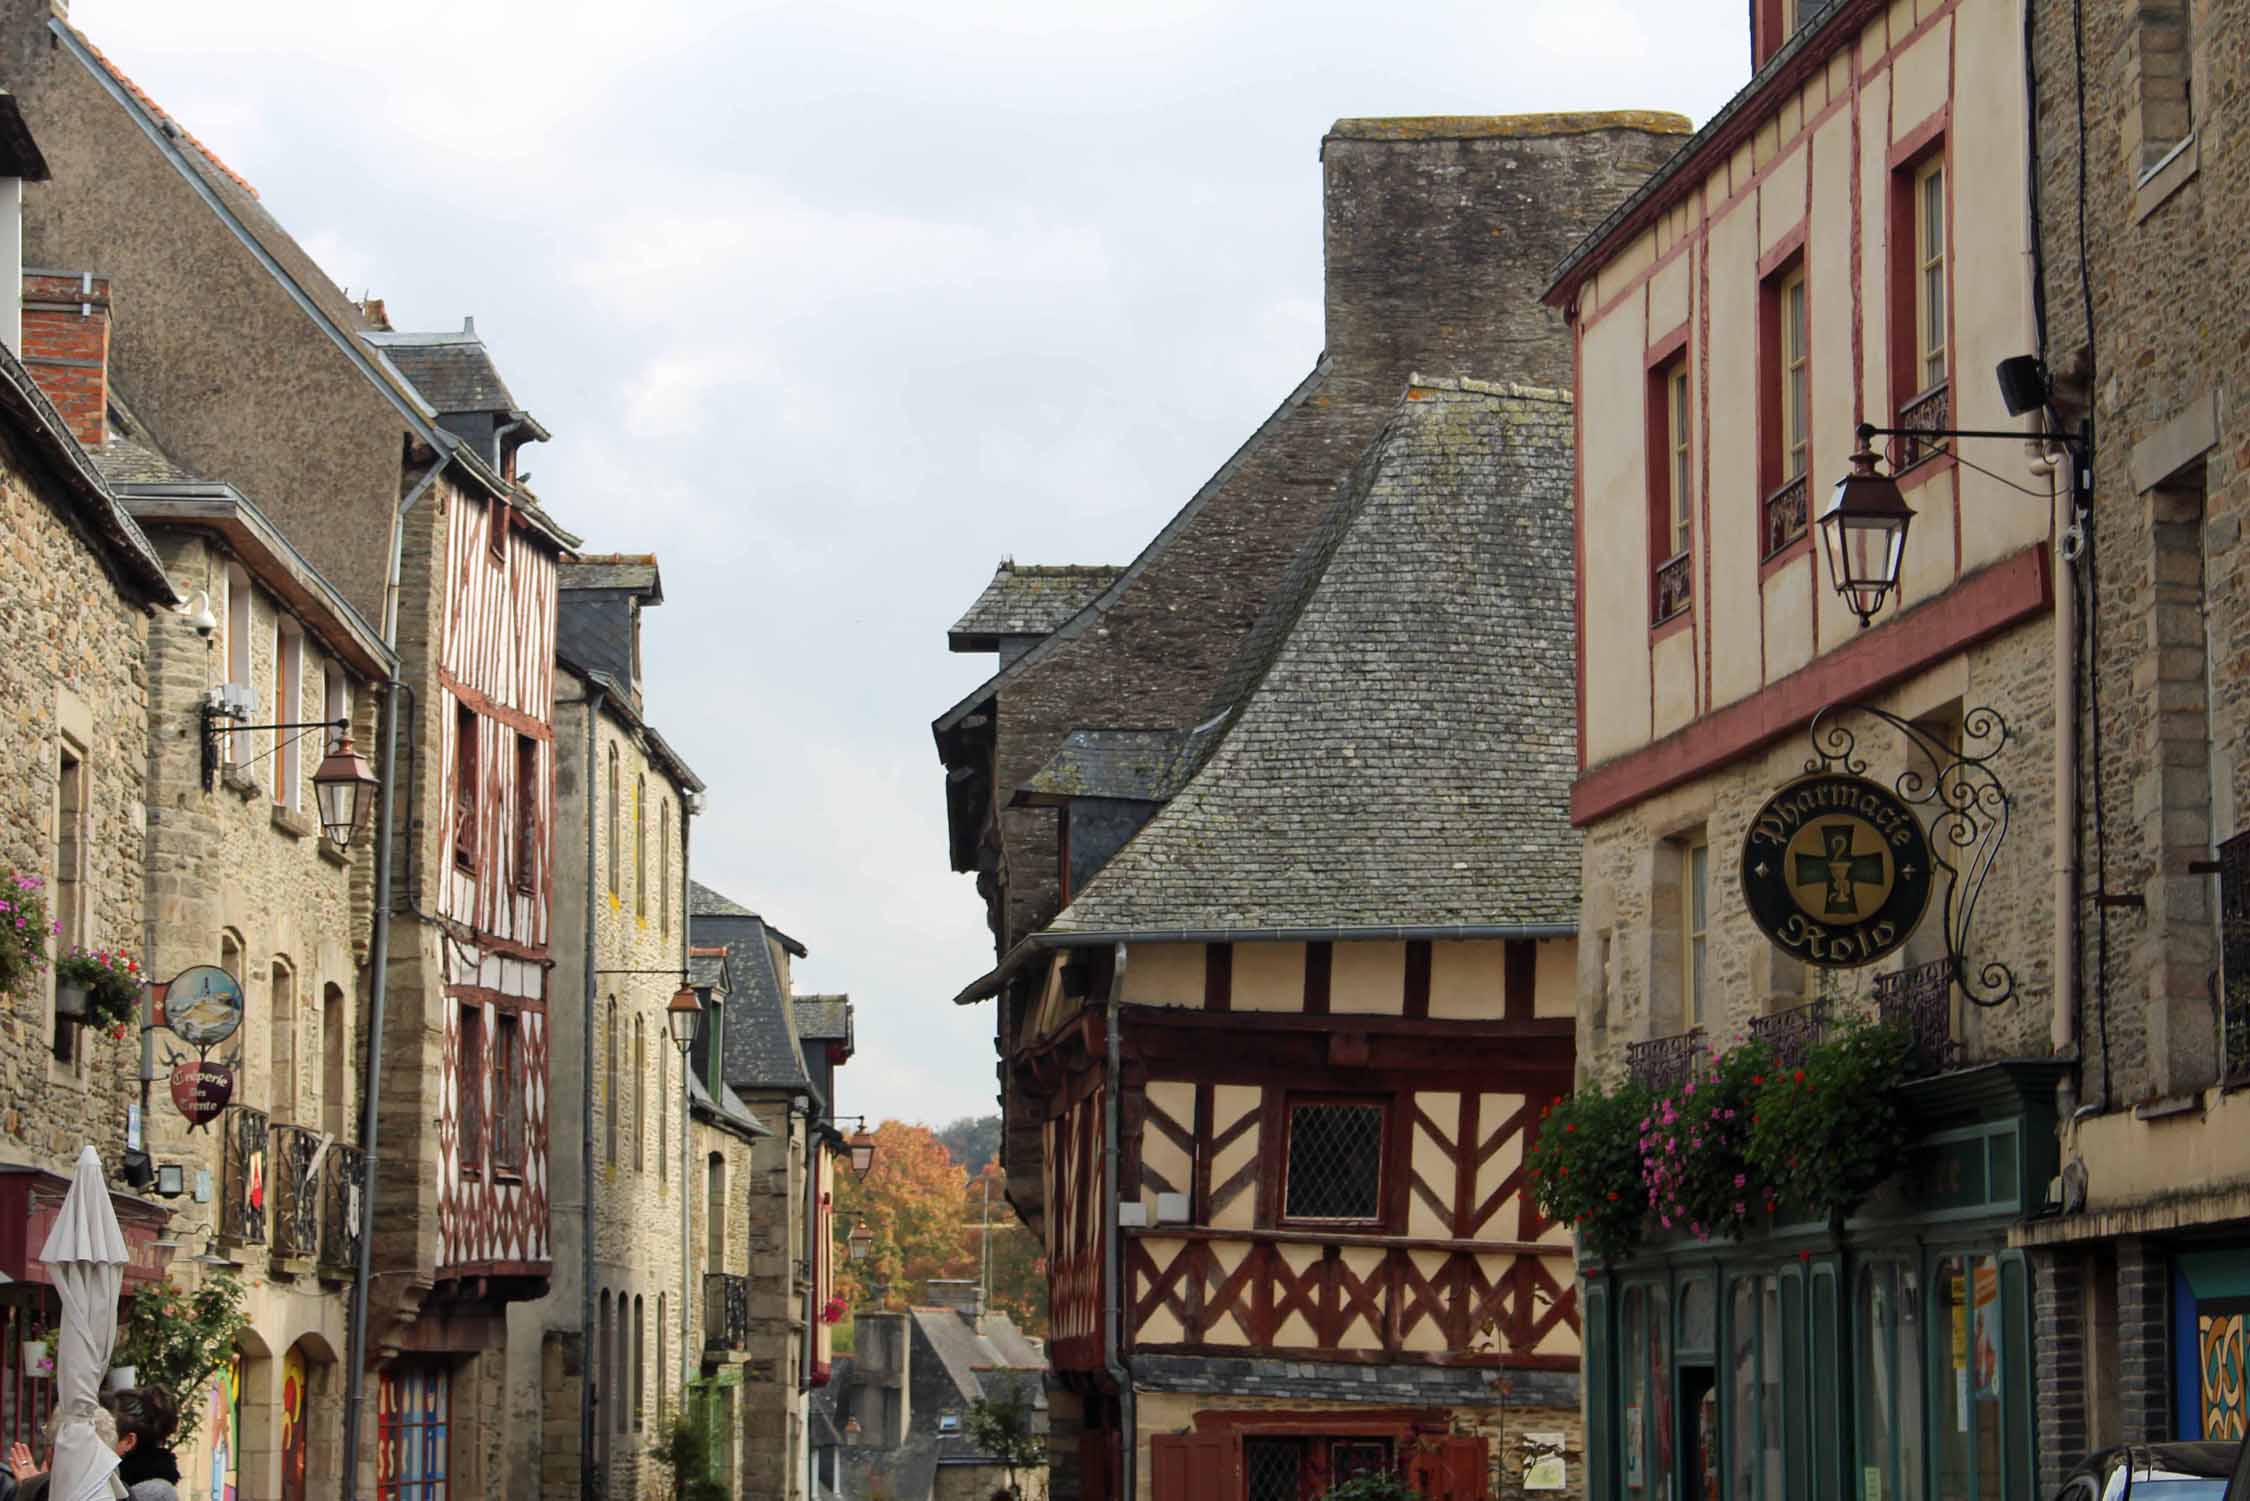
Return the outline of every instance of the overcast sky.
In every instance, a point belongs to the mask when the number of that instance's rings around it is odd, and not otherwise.
[[[948,871],[941,779],[928,721],[992,670],[990,656],[949,656],[943,634],[1005,554],[1026,562],[1126,562],[1311,366],[1321,347],[1318,140],[1336,117],[1661,107],[1702,122],[1747,76],[1742,0],[1423,0],[1423,4],[1062,0],[672,0],[390,0],[377,7],[279,1],[75,0],[71,16],[111,58],[234,168],[343,286],[382,297],[399,327],[444,328],[473,313],[514,392],[556,436],[523,458],[546,505],[594,549],[658,553],[668,602],[647,618],[648,713],[712,788],[693,846],[694,872],[805,942],[798,991],[849,990],[857,1004],[858,1055],[842,1076],[839,1109],[935,1122],[994,1109],[991,1011],[949,1003],[994,957],[971,878]]]

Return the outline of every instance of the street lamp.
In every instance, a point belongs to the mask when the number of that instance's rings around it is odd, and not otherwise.
[[[367,760],[356,752],[347,731],[314,772],[313,782],[324,833],[338,851],[346,849],[357,831],[364,827],[373,809],[378,780]]]
[[[1873,441],[1876,437],[1901,437],[1919,441],[2000,440],[2051,445],[2069,454],[2071,514],[2082,518],[2091,499],[2094,438],[2090,419],[2074,433],[1974,430],[1882,428],[1863,423],[1857,429],[1858,449],[1851,457],[1852,471],[1838,482],[1829,505],[1818,520],[1832,584],[1865,629],[1898,583],[1908,528],[1913,516],[1893,476],[1877,473]],[[2000,381],[2004,401],[2013,416],[2034,408],[2045,390],[2044,375],[2027,356],[2001,362]]]
[[[849,1261],[856,1264],[866,1261],[871,1253],[875,1237],[865,1221],[858,1222],[846,1238]]]
[[[1913,516],[1894,478],[1876,472],[1877,458],[1871,447],[1872,427],[1860,428],[1861,446],[1852,456],[1852,471],[1837,483],[1831,501],[1817,520],[1832,583],[1865,630],[1898,581],[1907,532]]]
[[[672,1040],[684,1059],[691,1052],[700,1032],[704,1018],[704,1009],[692,988],[684,982],[668,1003],[666,1016],[668,1029]]]

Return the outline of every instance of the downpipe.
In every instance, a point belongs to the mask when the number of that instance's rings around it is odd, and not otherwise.
[[[1127,945],[1121,941],[1114,944],[1113,965],[1106,1005],[1103,1180],[1104,1233],[1103,1274],[1105,1305],[1104,1369],[1118,1391],[1120,1481],[1117,1501],[1136,1501],[1137,1426],[1135,1397],[1129,1364],[1123,1353],[1122,1289],[1122,1228],[1118,1211],[1118,1186],[1121,1137],[1121,1035],[1120,1006],[1128,960]]]
[[[606,689],[590,683],[588,697],[583,701],[586,724],[581,776],[585,787],[585,857],[583,1009],[581,1032],[581,1263],[580,1315],[581,1319],[580,1452],[583,1497],[599,1497],[606,1489],[596,1472],[595,1411],[596,1306],[595,1177],[594,1163],[595,1121],[592,1084],[595,1060],[594,1027],[599,1010],[595,1001],[598,927],[598,866],[596,828],[599,809],[594,795],[599,716],[606,699]]]

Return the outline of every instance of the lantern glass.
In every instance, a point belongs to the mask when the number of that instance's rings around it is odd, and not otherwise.
[[[874,1237],[873,1233],[865,1223],[861,1222],[855,1226],[846,1239],[849,1260],[854,1263],[865,1262],[871,1253]]]
[[[173,1163],[158,1165],[156,1175],[155,1192],[162,1198],[178,1198],[185,1190],[183,1166]]]
[[[871,1168],[876,1146],[875,1137],[862,1128],[849,1139],[849,1149],[851,1168],[857,1178],[864,1179]]]
[[[683,984],[675,994],[667,1008],[667,1025],[675,1046],[684,1054],[692,1050],[699,1034],[703,1020],[703,1008],[693,989]]]
[[[324,833],[337,849],[346,849],[372,812],[377,780],[368,762],[355,751],[347,735],[315,770],[313,782]]]
[[[1855,471],[1838,482],[1830,504],[1818,519],[1823,550],[1832,584],[1865,628],[1898,582],[1907,534],[1913,515],[1892,478],[1874,473],[1874,454],[1864,450],[1854,456]]]

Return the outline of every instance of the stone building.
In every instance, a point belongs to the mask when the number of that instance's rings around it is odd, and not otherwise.
[[[773,1133],[756,1142],[747,1192],[748,1283],[747,1352],[736,1401],[745,1453],[744,1495],[752,1501],[801,1501],[811,1493],[807,1394],[828,1380],[834,1243],[833,1186],[836,1161],[845,1144],[835,1109],[836,1069],[850,1058],[853,1041],[848,997],[794,997],[789,961],[806,956],[806,948],[748,908],[697,882],[688,893],[696,947],[723,951],[730,986],[719,1015],[705,1028],[696,1062],[706,1084],[726,1087]]]
[[[510,1409],[515,1416],[513,1468],[538,1474],[542,1497],[661,1495],[670,1484],[651,1450],[684,1400],[711,1400],[719,1409],[720,1475],[735,1496],[750,1458],[726,1412],[741,1377],[752,1142],[769,1132],[723,1084],[711,1090],[672,1044],[666,1009],[683,986],[697,993],[707,1027],[721,1025],[730,987],[723,958],[690,949],[687,895],[690,821],[704,786],[647,719],[641,668],[642,611],[663,599],[656,559],[643,555],[573,555],[560,569],[556,908],[558,931],[578,939],[556,964],[552,1070],[556,1100],[572,1102],[571,1119],[557,1122],[552,1174],[557,1269],[546,1297],[510,1309]]]
[[[2042,459],[2039,415],[2012,416],[1991,371],[2038,348],[2026,156],[2025,67],[2022,8],[1992,0],[1909,5],[1753,6],[1750,82],[1560,268],[1545,296],[1573,328],[1578,384],[1579,769],[1570,808],[1585,837],[1578,957],[1578,1057],[1588,1080],[1635,1078],[1675,1100],[1710,1067],[1703,1051],[1759,1039],[1785,1064],[1846,1019],[1879,1016],[1909,1030],[1908,1141],[1888,1183],[1845,1218],[1742,1211],[1730,1235],[1657,1225],[1632,1255],[1581,1258],[1588,1364],[1588,1460],[1598,1494],[1659,1497],[2031,1497],[2077,1455],[2043,1419],[2033,1340],[2038,1259],[2018,1248],[2057,1171],[2055,1120],[2070,1111],[2072,912],[2092,909],[2055,791],[2069,782],[2073,625],[2054,550],[2071,519],[2068,463]],[[1913,510],[1893,597],[1848,601],[1819,538],[1817,497],[1852,469],[1861,423],[1878,429],[1873,464]],[[1879,850],[1835,798],[1887,820]],[[1769,848],[1771,830],[1800,827],[1827,845]],[[1996,440],[1915,436],[1953,428],[2000,432]],[[1770,928],[1753,921],[1752,902],[1777,902]]]
[[[340,849],[322,834],[311,775],[345,733],[364,746],[373,732],[375,688],[392,677],[396,661],[375,632],[244,495],[188,473],[145,440],[120,397],[110,392],[107,431],[80,435],[123,503],[148,532],[178,587],[217,622],[208,640],[184,619],[158,616],[149,633],[148,860],[149,973],[162,982],[195,965],[219,965],[244,988],[244,1026],[215,1055],[236,1058],[233,1101],[215,1123],[193,1130],[165,1096],[164,1081],[195,1052],[169,1031],[150,1038],[155,1089],[141,1092],[147,1148],[157,1163],[180,1166],[199,1190],[175,1205],[174,1239],[201,1239],[204,1257],[174,1267],[176,1282],[202,1278],[211,1262],[230,1263],[244,1279],[248,1325],[224,1380],[186,1398],[206,1406],[193,1452],[182,1456],[189,1494],[209,1494],[214,1474],[248,1494],[314,1495],[341,1483],[342,1370],[360,1228],[358,1119],[364,1039],[363,984],[373,891],[367,838]],[[231,684],[255,690],[247,720],[206,720],[206,707]],[[300,730],[211,730],[210,725],[310,725]]]
[[[2084,633],[2076,704],[2077,984],[2067,997],[2075,1105],[2062,1137],[2063,1214],[2016,1230],[2036,1269],[2042,1479],[2077,1452],[2126,1441],[2243,1436],[2243,1256],[2250,1242],[2250,936],[2249,592],[2244,581],[2250,472],[2240,397],[2250,370],[2243,297],[2250,255],[2229,220],[2250,167],[2238,107],[2250,54],[2239,8],[2193,0],[2174,5],[2072,7],[2051,1],[2031,7],[2039,243],[2035,343],[2051,377],[2052,422],[2065,433],[2091,424],[2091,502],[2077,529],[2073,575]]]
[[[1515,597],[1487,543],[1446,545],[1506,516],[1522,558],[1541,558],[1555,592],[1568,545],[1551,515],[1568,462],[1571,355],[1560,317],[1536,301],[1547,270],[1639,184],[1686,130],[1672,115],[1590,115],[1340,121],[1324,140],[1327,349],[1309,377],[1125,569],[1003,570],[952,633],[955,648],[997,650],[1000,670],[936,721],[957,870],[976,871],[1001,962],[959,999],[997,997],[1008,1199],[1049,1247],[1056,1495],[1137,1495],[1233,1497],[1319,1483],[1341,1464],[1421,1464],[1424,1482],[1483,1493],[1513,1462],[1487,1412],[1501,1368],[1525,1372],[1526,1405],[1574,1427],[1577,1318],[1560,1233],[1524,1214],[1520,1177],[1484,1169],[1523,1150],[1527,1103],[1567,1089],[1576,846],[1558,811],[1568,771],[1567,609],[1537,622],[1538,585]],[[1369,1197],[1345,1232],[1289,1211],[1288,1115],[1315,1132],[1337,1124],[1382,1140],[1346,1156],[1378,1170],[1337,1190]],[[1477,743],[1500,702],[1526,740],[1516,790],[1446,788],[1449,736]],[[1477,680],[1473,707],[1419,689],[1487,648],[1522,661],[1514,685]],[[1099,1316],[1113,1235],[1133,1315],[1115,1332]],[[1351,1315],[1298,1320],[1292,1300],[1321,1300],[1348,1259]],[[1116,1195],[1098,1180],[1107,1100],[1121,1087]],[[1425,1059],[1432,1136],[1419,1137],[1404,1076]],[[1385,595],[1427,625],[1426,656],[1380,616]],[[1511,887],[1480,849],[1487,837],[1521,845]],[[1445,1292],[1393,1307],[1406,1267]],[[1125,1046],[1123,1085],[1105,1078],[1108,1020]],[[1384,571],[1392,547],[1427,562],[1417,578]],[[1406,1399],[1379,1416],[1353,1407],[1376,1388]],[[1290,1092],[1359,1089],[1350,1107]],[[1409,1187],[1417,1179],[1445,1211],[1431,1219]]]
[[[30,937],[28,961],[0,997],[6,1055],[0,1069],[0,1214],[17,1227],[51,1223],[72,1160],[90,1142],[114,1165],[128,1143],[136,1044],[59,1016],[50,964],[58,948],[119,949],[144,958],[148,951],[148,642],[153,623],[168,627],[177,597],[158,552],[87,457],[72,427],[16,356],[27,344],[14,299],[0,309],[0,546],[0,702],[10,707],[0,727],[0,893],[11,905],[11,928],[24,895],[36,896],[54,930]],[[51,1401],[42,1382],[24,1380],[24,1340],[60,1314],[49,1274],[20,1239],[0,1269],[0,1440],[34,1440]],[[11,218],[25,186],[45,180],[46,168],[13,99],[0,94],[0,207]],[[135,1260],[125,1273],[128,1291],[162,1277],[163,1209],[120,1191],[114,1196]]]
[[[891,1501],[985,1501],[1010,1483],[1006,1468],[978,1448],[966,1430],[971,1404],[1015,1390],[1030,1406],[1034,1432],[1045,1428],[1044,1351],[1039,1342],[1026,1337],[1007,1314],[983,1309],[981,1288],[974,1282],[932,1280],[921,1299],[902,1311],[857,1310],[853,1353],[836,1359],[833,1382],[814,1396],[814,1424],[835,1436],[825,1488],[842,1497],[887,1497]],[[1047,1501],[1045,1471],[1031,1467],[1014,1474],[1025,1501]]]
[[[441,1470],[450,1486],[528,1493],[534,1481],[505,1467],[505,1305],[543,1292],[549,1273],[545,1003],[549,953],[554,564],[574,543],[515,477],[515,450],[545,434],[509,392],[473,329],[396,336],[375,306],[351,303],[262,204],[253,188],[143,92],[45,0],[0,4],[0,81],[56,145],[54,183],[25,199],[24,250],[31,265],[100,270],[137,311],[110,334],[108,367],[158,448],[187,471],[247,494],[398,656],[395,883],[377,898],[391,913],[373,1214],[372,1377],[359,1427],[363,1485],[412,1488]],[[491,1127],[485,1161],[460,1156],[465,1121]]]

